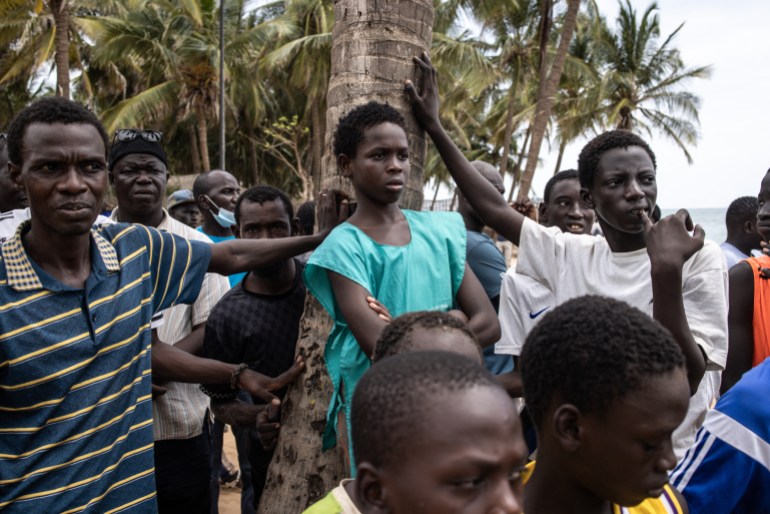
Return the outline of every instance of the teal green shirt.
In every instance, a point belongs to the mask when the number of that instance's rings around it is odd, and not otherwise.
[[[336,442],[336,421],[339,410],[344,408],[349,429],[351,400],[357,382],[370,365],[370,359],[362,350],[349,329],[334,297],[326,270],[333,271],[362,286],[388,308],[393,317],[409,312],[424,310],[450,311],[464,275],[466,252],[466,230],[459,214],[446,212],[422,212],[403,210],[411,232],[411,241],[405,246],[380,245],[355,226],[346,222],[337,227],[311,255],[304,272],[305,284],[332,317],[334,323],[325,348],[326,364],[334,386],[324,437],[324,450],[333,447]],[[341,392],[344,382],[344,398]]]

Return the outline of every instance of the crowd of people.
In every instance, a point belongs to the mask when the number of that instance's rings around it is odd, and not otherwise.
[[[721,246],[708,240],[686,210],[661,218],[657,206],[656,159],[652,148],[636,134],[618,129],[598,135],[581,150],[576,169],[561,171],[547,182],[542,203],[506,203],[502,178],[489,162],[469,162],[441,126],[435,69],[425,53],[414,61],[425,77],[423,90],[404,84],[414,112],[458,186],[459,212],[418,212],[399,207],[411,166],[404,116],[387,104],[372,102],[352,108],[335,126],[333,150],[341,175],[350,181],[356,202],[329,190],[297,208],[282,190],[261,184],[242,191],[237,179],[223,169],[197,175],[191,190],[167,192],[169,168],[161,131],[132,128],[118,130],[110,140],[100,120],[80,104],[57,97],[40,99],[17,114],[0,139],[0,507],[7,512],[104,512],[216,513],[221,478],[233,474],[223,463],[223,432],[231,425],[237,449],[243,514],[258,509],[281,426],[281,400],[306,365],[295,349],[307,294],[313,295],[332,318],[332,330],[320,345],[333,388],[318,452],[341,445],[349,478],[307,508],[307,514],[587,513],[692,513],[770,512],[770,328],[770,172],[759,178],[759,195],[737,199],[726,211],[727,239]],[[491,231],[518,246],[517,262],[510,267],[490,236]],[[108,213],[100,212],[109,185],[118,205]]]

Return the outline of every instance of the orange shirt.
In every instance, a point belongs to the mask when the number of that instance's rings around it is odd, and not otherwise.
[[[754,347],[752,367],[756,366],[770,356],[770,278],[763,278],[760,274],[761,268],[770,268],[770,256],[764,255],[757,258],[750,258],[746,260],[750,264],[754,277],[754,292],[753,329]]]

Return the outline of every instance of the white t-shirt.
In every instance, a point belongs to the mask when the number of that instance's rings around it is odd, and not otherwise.
[[[538,280],[526,275],[517,273],[517,267],[513,266],[508,269],[503,278],[500,295],[499,313],[498,315],[501,327],[501,338],[495,346],[495,353],[519,356],[527,335],[547,311],[555,307],[556,303],[555,296],[551,290]]]
[[[575,297],[589,294],[604,295],[623,301],[652,316],[653,301],[649,257],[645,248],[633,252],[613,253],[604,237],[563,233],[556,227],[543,227],[527,218],[523,224],[516,272],[536,281],[551,292],[556,306]],[[707,240],[703,248],[684,264],[682,278],[684,308],[691,333],[707,357],[707,371],[690,403],[686,418],[674,434],[674,449],[679,459],[694,441],[695,433],[702,423],[708,409],[716,399],[720,383],[719,374],[726,362],[728,345],[727,332],[727,271],[722,251],[716,243]],[[521,318],[529,313],[520,312]]]

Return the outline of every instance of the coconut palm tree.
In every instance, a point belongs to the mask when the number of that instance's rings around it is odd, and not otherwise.
[[[70,68],[84,70],[86,66],[82,52],[88,45],[83,36],[81,23],[84,16],[112,14],[121,11],[125,3],[113,0],[0,0],[0,46],[5,49],[10,49],[0,62],[0,84],[7,84],[15,80],[21,79],[30,82],[49,63],[56,72],[56,95],[70,98]]]
[[[621,2],[615,30],[607,33],[603,41],[604,60],[607,68],[604,79],[606,95],[604,113],[607,125],[629,130],[644,131],[651,135],[653,131],[660,132],[676,143],[690,163],[693,162],[687,146],[696,144],[698,135],[700,99],[684,88],[691,79],[709,78],[710,66],[687,67],[684,63],[678,49],[674,47],[674,40],[684,24],[680,25],[661,41],[657,3],[650,4],[639,17],[629,0]]]
[[[518,194],[519,198],[527,198],[537,164],[540,150],[555,99],[555,95],[559,84],[573,34],[577,24],[577,15],[581,0],[567,0],[567,8],[562,25],[559,41],[552,63],[547,67],[547,71],[541,71],[535,115],[532,125],[531,140],[526,165]],[[542,59],[541,66],[547,66],[545,59]],[[541,47],[546,43],[541,40]],[[545,17],[547,11],[543,10]]]

